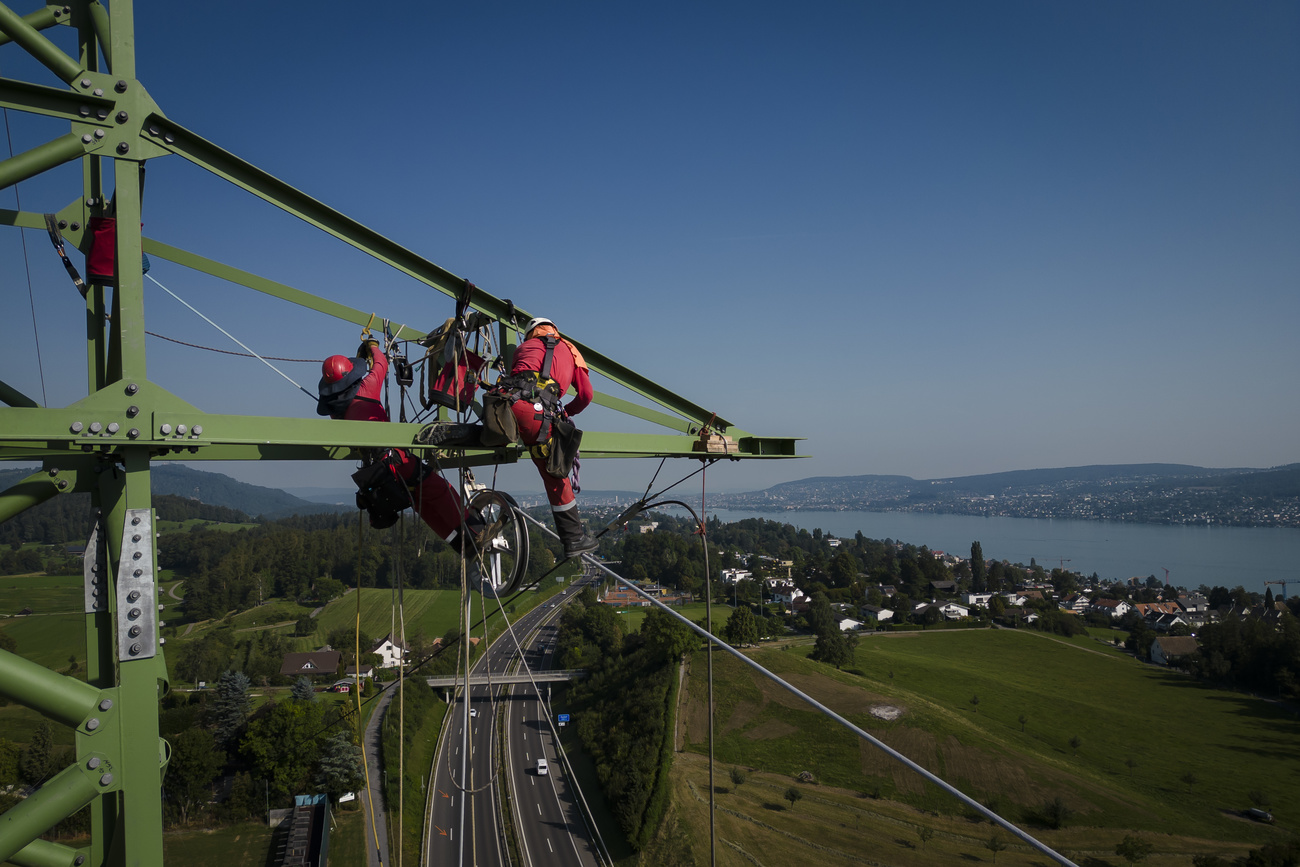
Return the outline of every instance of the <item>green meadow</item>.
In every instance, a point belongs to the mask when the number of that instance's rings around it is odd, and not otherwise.
[[[1205,840],[1259,845],[1300,824],[1300,726],[1293,711],[1246,695],[1208,688],[1185,676],[1114,654],[1098,643],[1074,643],[1023,630],[972,630],[870,635],[860,643],[851,673],[808,660],[809,646],[755,650],[753,659],[1019,826],[1076,844],[1089,836],[1112,847],[1128,831],[1142,832],[1155,840],[1172,835],[1156,852],[1219,851],[1198,846]],[[752,672],[725,654],[715,654],[716,756],[724,766],[737,765],[790,782],[805,770],[822,786],[959,820],[972,821],[967,807],[775,683]],[[704,654],[695,653],[683,716],[688,749],[703,752],[706,740]],[[1266,793],[1278,822],[1273,828],[1241,819],[1251,789]],[[1048,830],[1042,805],[1059,796],[1071,812],[1064,831]]]

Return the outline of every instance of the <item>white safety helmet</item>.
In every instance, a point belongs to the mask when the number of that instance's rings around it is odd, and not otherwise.
[[[556,327],[550,319],[542,317],[536,317],[529,321],[524,331],[525,339],[532,333],[534,329],[541,325],[546,324]]]

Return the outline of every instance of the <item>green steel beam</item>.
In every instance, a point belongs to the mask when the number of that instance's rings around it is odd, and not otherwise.
[[[31,398],[23,394],[16,389],[0,380],[0,400],[9,406],[20,407],[38,408],[39,404]]]
[[[37,711],[68,726],[76,727],[96,712],[98,704],[105,698],[101,690],[74,678],[67,677],[10,652],[0,649],[0,694]]]
[[[70,847],[38,838],[10,857],[9,861],[21,867],[76,867],[85,861],[88,849],[74,849]],[[76,860],[82,858],[81,863]]]
[[[340,320],[364,326],[378,315],[374,312],[367,312],[312,295],[303,291],[149,238],[144,238],[144,251],[150,255],[254,290],[261,293],[313,310]],[[425,337],[427,333],[401,325],[394,335],[397,339],[418,340]]]
[[[55,480],[42,471],[31,475],[0,493],[0,524],[30,508],[54,497],[60,492]]]
[[[134,446],[146,446],[156,457],[172,453],[188,460],[240,460],[259,459],[308,460],[351,457],[351,449],[384,448],[411,448],[422,425],[308,418],[257,417],[204,413],[192,407],[178,407],[175,401],[151,400],[150,392],[163,392],[157,387],[145,383],[132,398],[142,410],[133,417],[128,408],[105,401],[104,392],[67,409],[0,408],[0,456],[5,456],[4,449],[39,450],[41,442],[50,456],[101,451],[115,452]],[[696,449],[697,438],[678,434],[639,434],[584,431],[583,455],[608,458],[654,454],[679,457],[707,457]],[[738,452],[727,457],[795,457],[794,438],[756,437],[742,431],[736,439]]]
[[[74,123],[85,123],[87,128],[78,132],[93,132],[95,121],[108,120],[115,103],[113,98],[106,96],[95,97],[92,93],[81,93],[0,77],[0,107],[64,119]]]
[[[18,15],[0,2],[0,31],[22,47],[34,58],[66,83],[71,84],[83,71],[81,65],[71,58],[38,32],[36,28],[23,17]]]
[[[44,784],[39,790],[0,815],[0,862],[7,860],[26,847],[55,824],[93,801],[100,793],[115,785],[114,773],[101,760],[93,770],[82,760],[62,771]],[[155,863],[162,864],[161,858]]]
[[[73,132],[0,162],[0,189],[4,189],[85,155],[88,150],[81,136]]]
[[[661,426],[694,435],[699,429],[698,425],[677,417],[668,415],[598,391],[594,393],[593,403],[612,409],[618,412],[645,420]]]
[[[60,22],[63,16],[61,7],[47,6],[21,17],[23,21],[36,31],[45,30]],[[6,33],[0,33],[0,47],[13,41]]]
[[[111,25],[108,12],[98,0],[92,0],[88,5],[95,42],[103,53],[106,62],[109,69],[113,68],[112,58],[113,54],[111,39]]]

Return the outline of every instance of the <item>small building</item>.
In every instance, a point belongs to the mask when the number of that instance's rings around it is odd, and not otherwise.
[[[890,609],[879,606],[874,606],[867,604],[863,604],[858,610],[860,615],[866,623],[878,624],[893,619],[894,612]]]
[[[843,632],[853,631],[859,629],[863,626],[863,622],[853,618],[843,617],[837,620],[838,628]]]
[[[399,666],[403,661],[406,651],[394,641],[394,636],[390,634],[378,642],[370,652],[380,656],[379,668],[390,668]]]
[[[1155,639],[1151,646],[1150,654],[1152,662],[1161,665],[1170,665],[1179,660],[1196,652],[1199,646],[1197,639],[1190,637],[1178,637],[1162,636]]]
[[[930,581],[929,585],[935,593],[954,594],[958,591],[958,587],[957,582],[949,580]]]
[[[1104,598],[1100,598],[1093,601],[1090,605],[1088,611],[1103,613],[1114,619],[1120,619],[1130,611],[1132,607],[1129,603],[1123,600]]]
[[[287,676],[306,676],[310,677],[325,676],[333,677],[339,667],[342,657],[341,652],[329,650],[317,650],[319,651],[289,653],[284,656],[279,674]]]
[[[347,666],[345,669],[345,675],[355,680],[359,678],[374,678],[375,666],[367,663],[360,666],[359,671],[357,666]]]

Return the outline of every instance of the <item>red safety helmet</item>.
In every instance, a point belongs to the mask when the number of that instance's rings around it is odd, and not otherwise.
[[[324,382],[333,383],[340,381],[352,371],[353,367],[352,359],[342,355],[332,355],[322,363],[322,378]]]

